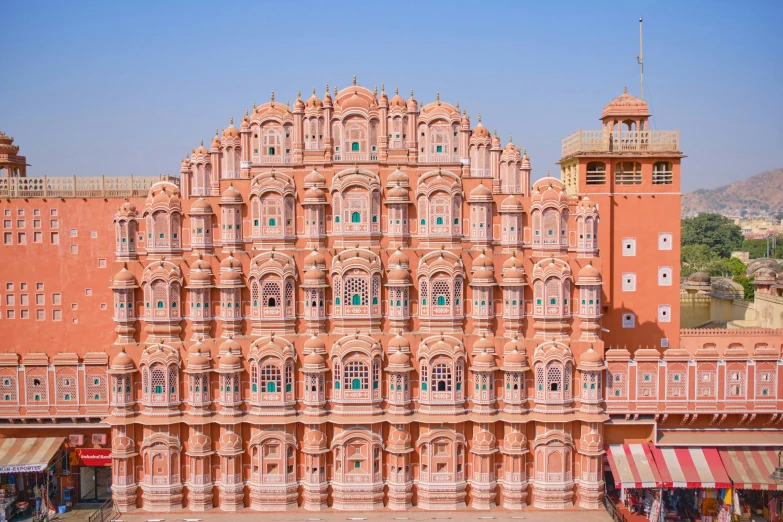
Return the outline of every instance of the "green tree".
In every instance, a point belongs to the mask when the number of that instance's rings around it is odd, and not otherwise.
[[[745,239],[741,246],[741,250],[749,252],[751,259],[754,259],[766,257],[767,239]],[[774,252],[770,252],[770,256],[779,259],[783,258],[783,235],[778,235],[776,239],[776,248]]]
[[[683,276],[688,276],[695,272],[704,271],[708,271],[710,266],[717,258],[714,252],[707,246],[702,244],[690,244],[692,245],[683,246],[681,250],[681,272]]]
[[[738,259],[736,258],[727,258],[716,257],[707,265],[707,271],[711,276],[715,276],[735,278],[742,276],[744,277],[747,266]]]
[[[744,289],[744,300],[752,302],[754,300],[755,292],[755,287],[753,283],[754,278],[743,275],[733,277],[734,281],[742,285]]]
[[[741,228],[729,219],[719,214],[704,213],[691,218],[682,219],[682,232],[681,243],[683,247],[694,245],[703,245],[707,247],[720,257],[729,258],[732,251],[738,249],[742,243],[742,237]]]

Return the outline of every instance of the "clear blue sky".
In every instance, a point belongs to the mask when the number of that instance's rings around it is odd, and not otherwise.
[[[481,112],[485,125],[529,150],[536,178],[557,170],[561,137],[579,129],[598,128],[601,108],[627,85],[630,93],[638,94],[638,17],[645,17],[645,83],[656,129],[680,129],[685,160],[683,190],[721,185],[783,164],[783,1],[587,2],[343,2],[339,1],[233,2],[138,1],[132,2],[4,2],[0,49],[0,129],[15,137],[31,165],[30,175],[144,175],[178,171],[182,156],[257,101],[263,103],[275,89],[277,101],[294,100],[298,88],[308,97],[314,85],[322,96],[325,83],[345,88],[355,73],[361,85],[400,89],[405,96],[414,87],[417,97],[431,102],[439,90],[443,100],[460,101],[473,118]]]

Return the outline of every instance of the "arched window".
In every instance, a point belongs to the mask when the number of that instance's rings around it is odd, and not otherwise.
[[[351,304],[354,305],[361,305],[361,300],[362,302],[361,296],[358,294],[353,294],[351,301]]]
[[[352,361],[345,365],[344,376],[344,380],[346,389],[359,390],[365,390],[369,389],[369,371],[367,365],[360,361]]]
[[[356,152],[360,151],[360,146],[359,142],[352,142],[351,145],[351,151]]]
[[[268,393],[275,393],[280,390],[281,380],[281,374],[280,367],[274,362],[270,362],[262,366],[260,373],[261,381],[261,391]]]
[[[274,218],[270,218],[268,224],[269,222],[269,226],[276,226],[276,220]]]
[[[628,184],[641,184],[642,180],[641,164],[637,162],[618,162],[615,166],[615,183],[619,185]]]
[[[437,225],[442,225],[443,223],[443,217],[439,217],[441,216],[437,217],[436,222]]]
[[[672,184],[673,178],[672,164],[668,162],[656,162],[653,167],[653,173],[652,184]]]
[[[446,299],[444,295],[441,295],[437,296],[437,305],[441,306],[445,306],[446,304]]]
[[[445,391],[449,392],[452,391],[452,374],[451,367],[445,363],[438,363],[432,367],[432,381],[433,391]]]
[[[351,215],[351,222],[354,223],[360,223],[361,221],[361,214],[358,212],[353,212]]]
[[[586,184],[591,185],[601,185],[605,184],[606,180],[606,165],[602,162],[589,162],[587,166],[586,179]]]

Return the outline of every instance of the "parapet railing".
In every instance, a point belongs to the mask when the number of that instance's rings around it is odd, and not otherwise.
[[[562,139],[562,157],[582,152],[680,152],[680,141],[679,130],[670,131],[656,130],[628,131],[601,129],[603,130],[580,130],[573,134]]]
[[[732,337],[753,335],[758,336],[783,335],[783,329],[761,328],[720,329],[720,328],[703,329],[695,328],[696,329],[691,328],[687,329],[680,329],[680,336],[696,336],[700,337],[707,336],[732,336]]]
[[[76,198],[145,197],[153,184],[163,181],[171,182],[179,186],[180,177],[162,174],[157,176],[152,176],[84,177],[75,176],[63,177],[10,177],[0,178],[0,198]]]

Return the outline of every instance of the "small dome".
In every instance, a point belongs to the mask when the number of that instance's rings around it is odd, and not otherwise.
[[[526,449],[527,444],[527,440],[524,434],[518,431],[514,431],[509,433],[504,437],[503,446],[504,451],[515,452],[521,451]]]
[[[229,348],[226,354],[219,359],[219,365],[220,369],[229,370],[237,370],[241,369],[241,362],[239,357]]]
[[[228,257],[221,261],[221,269],[226,269],[241,270],[241,263],[237,258],[233,257],[233,253],[229,253]]]
[[[231,338],[230,338],[225,341],[219,346],[219,353],[225,353],[230,351],[234,353],[241,353],[241,348],[239,344]]]
[[[476,127],[472,128],[471,137],[482,138],[490,138],[490,133],[487,128],[483,126],[479,118],[479,122]]]
[[[777,273],[773,268],[765,267],[757,269],[754,275],[754,284],[774,284],[776,281]]]
[[[314,350],[304,357],[304,365],[310,367],[315,367],[322,368],[325,364],[324,358],[318,353]]]
[[[209,283],[211,280],[210,273],[204,270],[191,270],[189,276],[190,274],[190,283]]]
[[[125,266],[114,276],[113,285],[116,286],[123,286],[132,285],[136,283],[135,276]]]
[[[407,256],[398,248],[389,258],[389,265],[398,265],[403,266],[408,265],[409,261]]]
[[[210,204],[206,199],[202,197],[193,202],[191,206],[191,213],[197,212],[201,214],[212,214],[213,212],[212,208]]]
[[[325,275],[323,271],[315,266],[314,266],[306,271],[304,279],[308,282],[325,282]]]
[[[490,366],[494,364],[495,360],[493,355],[487,351],[483,351],[485,352],[480,353],[474,357],[474,364],[484,366]]]
[[[388,279],[390,281],[409,281],[410,276],[408,271],[404,269],[400,268],[395,268],[389,272]]]
[[[388,194],[389,198],[393,198],[404,199],[408,197],[408,191],[404,188],[398,185],[394,187],[390,190]]]
[[[304,348],[307,350],[311,350],[313,349],[322,350],[326,347],[322,339],[316,335],[314,335],[304,342]]]
[[[310,452],[317,451],[323,451],[327,450],[327,438],[325,434],[318,430],[310,430],[303,436],[303,449]]]
[[[694,283],[710,283],[711,277],[708,273],[704,272],[695,272],[688,277],[688,281]]]
[[[475,270],[481,268],[490,268],[494,266],[492,262],[483,252],[473,260],[472,267]]]
[[[475,432],[473,438],[471,445],[474,450],[485,451],[492,450],[495,448],[497,440],[495,436],[489,431],[483,429]]]
[[[304,184],[311,186],[316,185],[325,184],[326,181],[324,176],[315,169],[309,173],[304,179]]]
[[[198,148],[193,150],[193,154],[194,156],[199,155],[201,155],[205,156],[209,154],[209,150],[205,148],[203,144],[203,140]]]
[[[492,192],[482,183],[475,187],[470,193],[470,199],[488,198],[492,199]]]
[[[581,355],[580,362],[585,363],[590,363],[599,364],[603,362],[601,354],[593,349],[593,346],[591,345],[588,350]]]
[[[209,358],[204,355],[200,352],[189,353],[187,360],[187,366],[188,370],[205,369],[210,367],[210,362]]]
[[[231,432],[227,432],[220,436],[219,442],[220,452],[223,453],[243,453],[242,442],[242,438],[238,434]]]
[[[241,204],[243,201],[241,193],[231,184],[222,194],[221,197],[220,204]]]
[[[389,108],[397,108],[404,109],[408,106],[405,101],[399,94],[398,89],[395,89],[395,94],[389,102]]]
[[[294,109],[297,110],[303,110],[305,106],[305,104],[301,98],[301,92],[299,92],[297,98],[294,103]]]
[[[512,195],[505,198],[501,204],[501,210],[516,211],[522,211],[523,207],[522,203],[519,199]]]
[[[491,339],[487,339],[487,338],[484,334],[481,339],[480,339],[474,344],[473,349],[475,351],[479,351],[494,350],[494,343]]]
[[[512,366],[524,365],[526,362],[526,353],[519,351],[516,345],[514,345],[513,350],[505,352],[504,357],[504,364]],[[507,343],[506,347],[507,346],[512,343]]]
[[[625,88],[623,94],[615,98],[608,104],[604,107],[601,119],[613,116],[649,116],[649,109],[647,103],[640,99],[627,93]]]
[[[234,270],[229,270],[221,272],[220,276],[220,280],[221,284],[225,283],[226,284],[240,282],[242,281],[242,276],[238,271]]]
[[[129,201],[126,201],[119,207],[118,212],[125,215],[131,215],[136,213],[137,208],[134,204]]]
[[[409,178],[407,174],[406,174],[398,168],[388,176],[387,181],[387,186],[394,186],[399,185],[405,187],[409,186]]]
[[[389,363],[399,366],[408,365],[410,361],[410,359],[408,355],[402,351],[398,350],[389,356]]]
[[[201,453],[208,452],[212,450],[212,442],[210,437],[203,433],[192,433],[188,440],[188,449],[190,453],[200,454]]]
[[[593,279],[596,278],[600,278],[600,272],[594,267],[589,262],[585,267],[581,268],[578,273],[578,279],[587,278]]]
[[[314,250],[304,258],[304,266],[311,266],[315,265],[320,266],[324,266],[326,261],[323,255],[318,252],[318,250]]]
[[[586,196],[580,200],[577,206],[578,208],[589,209],[593,209],[597,208],[597,203],[591,200]]]
[[[230,124],[222,133],[223,138],[238,138],[240,135],[240,131],[234,126],[233,121],[233,117],[231,117]]]
[[[407,103],[407,108],[409,112],[417,112],[418,110],[418,104],[414,97],[413,92],[413,90],[411,90],[411,95]]]
[[[409,351],[410,347],[409,341],[398,331],[397,335],[390,340],[388,346],[390,351]]]
[[[113,358],[111,364],[112,369],[129,369],[133,368],[134,364],[132,359],[125,351],[123,347],[118,355]]]
[[[516,257],[516,251],[512,252],[512,256],[505,260],[503,264],[503,268],[521,268],[522,264],[521,260]]]
[[[402,429],[398,429],[395,425],[391,424],[389,429],[388,446],[391,451],[401,451],[410,449],[412,444],[412,439],[410,433]]]
[[[325,201],[325,193],[322,189],[318,188],[310,188],[305,191],[305,200]]]
[[[481,268],[473,273],[473,279],[476,280],[482,280],[493,279],[493,273],[485,268]]]
[[[511,268],[506,270],[503,274],[503,279],[506,280],[519,279],[523,279],[525,275],[523,271],[517,268]]]

